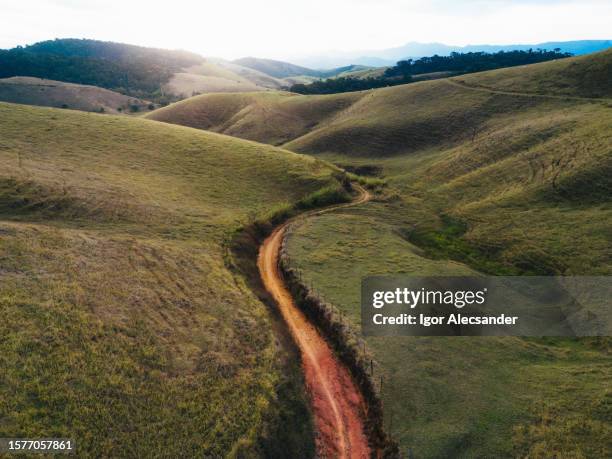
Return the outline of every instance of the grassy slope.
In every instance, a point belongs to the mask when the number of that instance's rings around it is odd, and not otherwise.
[[[349,107],[354,101],[360,98],[362,94],[306,97],[288,93],[276,92],[243,94],[212,94],[199,96],[176,103],[146,115],[149,119],[214,131],[238,137],[279,145],[306,134],[318,124],[332,118],[338,113]]]
[[[482,73],[462,76],[455,79],[468,85],[516,92],[600,98],[612,98],[612,86],[610,82],[612,78],[612,49],[601,52],[565,60],[549,62],[543,65],[531,66],[523,66]]]
[[[611,160],[609,153],[611,112],[607,101],[597,102],[568,99],[528,97],[470,89],[441,80],[364,92],[326,96],[302,96],[281,94],[211,95],[191,99],[151,113],[149,117],[163,121],[181,123],[284,146],[292,150],[317,154],[343,164],[372,165],[380,168],[399,196],[417,199],[419,205],[428,207],[432,215],[447,213],[474,223],[463,237],[487,255],[495,258],[503,265],[523,265],[536,272],[579,272],[587,264],[595,273],[609,270],[609,241],[606,237],[605,216],[610,214],[609,200]],[[606,69],[612,53],[605,53],[531,66],[532,78],[536,79],[551,68],[560,71],[582,66],[586,76],[574,84],[574,96],[595,90],[592,82],[602,79],[593,69]],[[514,69],[479,74],[484,79],[497,74],[504,76]],[[514,225],[504,224],[508,217],[514,218]],[[424,223],[437,226],[436,217]],[[522,70],[522,79],[528,79],[528,71]]]
[[[239,226],[331,183],[329,167],[316,160],[262,145],[189,129],[142,120],[5,104],[0,105],[0,308],[3,319],[0,332],[0,436],[45,437],[53,436],[77,438],[80,456],[98,456],[213,455],[252,449],[258,435],[279,436],[276,415],[286,416],[287,447],[309,449],[309,421],[299,397],[293,400],[292,410],[279,412],[277,396],[292,384],[282,363],[284,353],[274,338],[268,311],[224,265],[224,240]]]
[[[116,114],[120,111],[130,112],[131,106],[136,106],[140,110],[144,110],[150,104],[148,102],[105,89],[92,86],[88,86],[30,77],[13,77],[0,80],[0,101],[23,104],[61,108],[68,108],[86,111]]]
[[[211,61],[205,61],[204,63],[184,69],[184,71],[174,74],[164,88],[168,92],[183,97],[189,97],[196,93],[202,94],[211,93],[245,92],[252,91],[265,90],[266,86],[259,86],[259,82],[255,82],[236,73],[231,70]]]
[[[285,86],[284,80],[276,78],[267,74],[248,67],[241,66],[232,62],[220,59],[216,61],[217,65],[234,73],[244,78],[261,87],[272,89],[278,89],[283,86]]]
[[[253,94],[247,100],[241,95],[225,95],[222,103],[212,102],[213,95],[199,97],[170,106],[150,114],[150,118],[183,125],[188,121],[190,126],[221,132],[248,139],[271,143],[285,138],[289,148],[310,153],[338,153],[354,155],[379,156],[410,152],[443,142],[461,141],[471,137],[471,128],[479,128],[490,118],[502,113],[508,115],[522,111],[526,107],[546,102],[536,98],[510,99],[485,91],[463,90],[462,85],[494,87],[494,81],[501,91],[520,92],[540,92],[544,94],[580,97],[609,97],[612,51],[606,51],[601,53],[534,65],[527,68],[504,69],[453,78],[454,85],[446,81],[432,81],[356,93],[348,93],[329,96],[293,96],[289,100],[279,95],[275,98],[270,94]],[[341,108],[331,114],[328,107],[332,99]],[[303,113],[303,106],[310,106],[312,110]],[[266,111],[256,110],[263,105],[267,107]],[[306,129],[294,129],[298,124]]]
[[[238,103],[233,95],[214,105],[211,98],[193,99],[152,114],[154,118],[181,123],[179,112],[188,107],[193,125],[207,118],[206,128],[277,143],[286,137],[285,147],[322,156],[335,162],[381,171],[389,184],[376,203],[315,219],[296,229],[290,241],[293,258],[319,291],[358,323],[359,283],[362,275],[388,273],[461,273],[471,269],[494,273],[526,273],[611,274],[610,254],[612,112],[609,100],[591,102],[560,97],[546,98],[507,94],[531,92],[576,97],[609,97],[609,68],[612,52],[608,52],[518,69],[500,70],[456,78],[457,84],[442,80],[337,96],[276,96],[250,96]],[[412,447],[417,457],[480,456],[522,456],[597,457],[609,454],[609,342],[501,339],[469,340],[418,339],[373,339],[368,341],[387,376],[387,421],[404,449]],[[316,106],[332,103],[343,108],[317,116]],[[313,106],[307,116],[296,108]],[[477,87],[495,86],[494,93]],[[220,123],[212,113],[224,113]],[[254,110],[261,103],[267,110]]]
[[[238,93],[258,91],[265,91],[271,89],[278,89],[291,83],[275,78],[259,71],[230,62],[222,60],[207,59],[202,63],[185,69],[181,72],[174,74],[164,88],[169,93],[182,97],[189,97],[195,94],[224,93]]]
[[[359,324],[359,283],[364,275],[404,272],[411,274],[465,273],[472,268],[491,273],[526,273],[607,274],[612,272],[609,235],[612,157],[612,112],[607,103],[529,98],[470,90],[438,82],[413,86],[412,101],[395,96],[387,102],[389,117],[369,117],[366,108],[356,111],[365,98],[350,108],[358,113],[350,129],[337,122],[336,132],[312,133],[288,145],[296,149],[328,151],[327,145],[342,152],[322,154],[329,159],[355,166],[377,166],[388,179],[388,187],[376,203],[335,216],[322,217],[296,229],[289,249],[303,270],[306,283],[312,281],[322,294]],[[470,339],[374,339],[367,340],[376,359],[381,363],[387,382],[385,394],[387,424],[404,449],[412,448],[417,457],[551,457],[602,457],[610,454],[609,391],[610,365],[609,340],[572,340]],[[376,126],[384,127],[374,148],[346,134],[357,126]],[[404,149],[389,155],[402,138]],[[377,92],[371,99],[381,98],[393,88]],[[447,261],[451,258],[469,265]],[[349,153],[348,144],[356,147]]]
[[[526,340],[515,338],[407,338],[367,338],[368,348],[379,365],[375,375],[384,377],[383,391],[386,425],[405,453],[411,448],[416,457],[552,457],[606,457],[610,449],[609,398],[610,360],[604,341]],[[361,207],[319,217],[295,228],[289,239],[289,249],[294,264],[301,269],[304,282],[312,285],[329,302],[340,308],[356,329],[360,322],[360,282],[364,276],[404,273],[410,275],[468,275],[473,271],[465,265],[445,259],[432,259],[402,237],[402,229],[426,216],[413,209],[411,217],[392,203],[374,202]]]
[[[268,59],[255,58],[251,57],[238,59],[233,61],[233,63],[256,70],[276,78],[282,78],[300,76],[318,76],[319,72],[318,71],[299,66],[286,62]]]

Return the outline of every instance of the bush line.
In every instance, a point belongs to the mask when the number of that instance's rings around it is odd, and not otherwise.
[[[286,243],[289,232],[285,232],[280,254],[279,267],[285,282],[298,306],[316,326],[333,347],[337,356],[348,369],[363,395],[366,406],[366,433],[373,450],[382,452],[383,457],[388,458],[399,457],[399,446],[384,430],[383,406],[379,391],[380,387],[375,380],[372,370],[373,364],[373,358],[364,352],[360,352],[360,342],[365,348],[365,344],[334,309],[301,281],[301,277],[297,269],[291,267]]]
[[[296,271],[285,265],[286,249],[283,241],[279,262],[284,279],[297,304],[313,322],[332,346],[340,359],[347,367],[362,393],[366,404],[366,433],[372,448],[383,452],[383,457],[393,458],[399,456],[399,447],[384,431],[382,403],[374,381],[368,374],[366,361],[359,358],[358,339],[348,328],[332,318],[331,308],[310,293],[307,287],[301,284]],[[267,218],[256,221],[237,230],[225,242],[225,262],[229,269],[242,276],[251,290],[257,295],[259,299],[273,308],[277,318],[281,318],[274,302],[263,286],[257,266],[257,261],[260,245],[275,227],[305,211],[343,203],[350,201],[350,193],[353,189],[346,174],[336,177],[340,185],[326,187],[305,197],[294,205],[278,209]]]

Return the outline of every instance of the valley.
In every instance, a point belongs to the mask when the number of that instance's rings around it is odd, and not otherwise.
[[[369,457],[376,455],[364,392],[332,337],[302,309],[279,265],[282,247],[305,289],[334,312],[369,374],[383,413],[380,427],[404,457],[606,457],[610,450],[610,338],[430,337],[363,337],[360,328],[360,280],[369,275],[610,275],[612,268],[610,221],[612,217],[612,50],[542,63],[361,91],[327,95],[299,95],[282,89],[293,83],[328,77],[326,73],[267,59],[222,60],[187,53],[88,40],[56,40],[0,53],[20,70],[44,70],[45,75],[11,76],[0,83],[0,107],[0,309],[4,318],[0,330],[0,435],[77,437],[80,456],[161,457]],[[380,70],[351,66],[333,71],[371,75]],[[62,82],[38,78],[54,72]]]
[[[612,119],[609,78],[612,73],[612,55],[609,51],[577,58],[375,90],[326,96],[305,96],[281,94],[207,95],[183,101],[147,115],[151,118],[269,143],[312,155],[354,170],[373,171],[375,176],[361,179],[374,189],[372,201],[302,222],[285,236],[289,254],[304,282],[347,317],[358,334],[360,281],[364,276],[400,273],[418,275],[468,275],[475,272],[510,275],[610,274],[610,148]],[[585,458],[605,456],[610,429],[605,419],[610,339],[432,338],[367,338],[368,349],[384,378],[385,427],[405,455],[409,450],[421,457],[544,457],[552,452]],[[581,435],[572,434],[575,425],[581,425]]]

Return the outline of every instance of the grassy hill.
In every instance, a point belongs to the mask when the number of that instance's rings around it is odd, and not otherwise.
[[[169,93],[182,98],[189,97],[195,94],[264,91],[271,89],[278,89],[290,85],[291,82],[275,78],[259,71],[220,59],[206,59],[203,63],[183,69],[179,72],[174,74],[164,86],[164,90]]]
[[[289,148],[314,152],[338,163],[386,177],[387,186],[374,203],[314,219],[295,229],[289,240],[289,252],[307,284],[311,283],[324,298],[341,309],[357,328],[360,321],[359,299],[360,283],[363,276],[400,273],[419,275],[461,275],[476,271],[494,274],[612,274],[609,223],[612,218],[612,105],[609,100],[589,101],[561,97],[608,96],[609,85],[603,79],[612,57],[609,52],[573,60],[567,66],[554,63],[469,76],[469,86],[493,88],[496,92],[470,89],[467,85],[439,81],[369,92],[323,127],[284,145]],[[610,339],[553,339],[487,338],[454,339],[440,338],[368,338],[367,343],[385,378],[384,395],[387,427],[405,452],[411,449],[416,457],[599,457],[610,455],[610,345]],[[529,89],[554,98],[516,95]]]
[[[561,60],[537,66],[526,66],[511,68],[475,75],[467,75],[454,79],[464,84],[504,91],[562,96],[569,96],[591,98],[612,98],[612,86],[610,82],[612,75],[612,47],[608,50],[567,60]]]
[[[388,273],[429,274],[462,274],[476,271],[494,274],[528,274],[608,275],[612,273],[609,222],[612,217],[612,115],[609,80],[612,51],[565,60],[363,92],[323,96],[261,94],[196,97],[149,114],[153,119],[198,127],[280,145],[291,150],[310,153],[385,181],[373,203],[316,218],[296,227],[289,239],[289,253],[305,279],[325,298],[344,311],[355,328],[359,323],[359,290],[362,276]],[[386,424],[405,452],[411,448],[416,457],[602,457],[609,455],[610,339],[501,339],[371,338],[367,343],[385,378]]]
[[[124,95],[116,92],[93,86],[80,85],[31,77],[13,77],[0,80],[0,101],[31,105],[73,109],[92,112],[100,112],[114,114],[122,112],[128,113],[149,110],[150,102]]]
[[[293,81],[285,81],[248,67],[219,59],[207,59],[199,55],[183,51],[148,48],[120,43],[81,39],[56,39],[7,50],[0,50],[0,78],[19,77],[33,77],[100,87],[133,97],[142,97],[164,103],[198,94],[217,92],[238,92],[277,89],[290,85]],[[28,96],[34,100],[40,100],[33,96]]]
[[[511,69],[503,69],[447,79],[361,92],[316,97],[293,95],[291,99],[260,94],[245,98],[241,96],[226,96],[226,104],[209,103],[208,95],[181,102],[150,114],[151,119],[180,124],[189,118],[189,125],[258,141],[272,143],[268,133],[274,131],[276,137],[286,137],[289,148],[310,153],[334,153],[373,156],[386,156],[414,151],[427,145],[471,138],[471,131],[481,125],[499,110],[509,113],[522,111],[528,104],[551,103],[555,101],[511,98],[509,103],[499,94],[488,90],[479,91],[471,86],[498,80],[499,88],[487,86],[498,92],[534,93],[538,91],[527,91],[526,81],[532,81],[532,85],[549,85],[548,90],[542,91],[542,95],[580,97],[608,97],[611,51],[601,53]],[[345,108],[331,116],[327,108],[331,101]],[[558,75],[556,90],[553,83],[545,83],[547,74]],[[267,106],[265,113],[258,109],[262,106]],[[308,128],[296,129],[296,123]],[[312,108],[304,114],[305,105]],[[210,122],[222,118],[223,123]]]
[[[364,79],[370,78],[374,78],[382,76],[384,72],[388,67],[373,67],[357,65],[352,65],[341,69],[342,71],[333,75],[333,76],[338,77],[365,78]]]
[[[334,128],[318,136],[316,132],[289,143],[289,147],[329,152],[323,156],[354,166],[376,166],[390,183],[379,203],[337,217],[327,216],[295,231],[291,251],[306,275],[323,294],[359,324],[358,293],[361,276],[384,273],[435,274],[465,274],[474,269],[495,274],[607,274],[611,273],[608,224],[610,220],[612,117],[608,102],[591,103],[574,100],[535,98],[475,91],[438,82],[419,85],[403,99],[391,89],[383,90],[351,107],[353,124],[338,119]],[[610,427],[606,420],[609,371],[609,341],[572,340],[471,339],[469,343],[450,339],[376,339],[367,340],[387,379],[385,398],[394,408],[386,413],[388,426],[404,448],[412,448],[418,457],[522,456],[598,457],[609,452]],[[548,72],[539,65],[517,72],[524,81]],[[365,138],[371,138],[376,122],[382,127],[376,144],[364,148]],[[584,86],[577,84],[568,94],[584,96]],[[599,77],[595,74],[580,81],[586,86]],[[372,113],[382,113],[384,103],[389,116],[372,118]],[[481,75],[495,82],[505,81],[490,74]],[[609,59],[610,53],[582,60]],[[513,72],[500,70],[500,77]],[[482,80],[472,75],[474,85]]]
[[[191,53],[142,47],[119,43],[80,39],[57,39],[37,43],[24,47],[19,47],[8,50],[0,50],[0,78],[19,76],[27,76],[101,87],[132,96],[159,99],[161,95],[161,88],[173,74],[178,72],[183,68],[202,62],[203,57]]]
[[[226,268],[226,240],[237,228],[335,183],[329,167],[321,161],[260,144],[146,120],[0,103],[0,306],[3,319],[0,328],[0,436],[36,437],[49,436],[78,438],[79,456],[219,456],[227,454],[271,456],[279,452],[312,451],[312,433],[295,355],[273,331],[275,320],[239,277]]]
[[[608,269],[604,219],[591,220],[588,215],[605,215],[610,210],[603,206],[609,198],[611,158],[609,154],[611,113],[609,99],[583,101],[584,93],[606,95],[609,89],[602,74],[607,75],[612,53],[606,52],[516,69],[487,72],[466,78],[431,81],[370,91],[324,96],[303,96],[278,93],[234,95],[210,95],[193,98],[150,113],[148,118],[206,129],[282,146],[291,150],[319,155],[343,165],[368,166],[381,172],[402,198],[416,197],[436,215],[450,212],[458,218],[486,223],[460,236],[510,270],[519,265],[535,272],[580,272],[585,267],[602,273]],[[519,92],[531,74],[534,86],[556,71],[560,75],[558,85],[563,86],[565,94],[552,91],[533,96]],[[506,227],[498,218],[503,209],[509,215],[532,211],[528,218],[517,219],[514,226]],[[475,88],[478,76],[485,82],[495,77],[504,90]],[[512,87],[513,76],[521,75],[522,80]],[[574,75],[573,86],[567,82],[567,74]],[[584,73],[583,78],[577,78],[581,67]],[[550,228],[551,218],[559,224]]]
[[[211,94],[194,97],[147,114],[149,119],[214,131],[238,137],[246,138],[276,145],[282,144],[307,134],[320,123],[327,119],[332,120],[337,114],[350,107],[352,103],[363,96],[359,94],[344,94],[336,96],[324,96],[306,97],[284,92],[259,92],[243,94]]]
[[[321,76],[321,72],[282,61],[250,57],[246,57],[240,59],[234,60],[233,63],[256,70],[276,78],[282,78],[300,76]]]

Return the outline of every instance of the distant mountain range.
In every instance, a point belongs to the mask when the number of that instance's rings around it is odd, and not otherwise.
[[[322,69],[339,67],[349,65],[384,66],[393,65],[399,60],[407,58],[416,58],[435,55],[447,55],[453,52],[491,52],[534,49],[538,48],[551,50],[559,47],[562,52],[567,52],[577,55],[586,54],[603,50],[612,47],[612,40],[579,40],[581,41],[549,42],[533,44],[493,45],[486,44],[482,45],[453,46],[440,43],[427,43],[411,42],[399,47],[377,50],[366,50],[350,52],[333,52],[301,58],[292,59],[295,63],[309,68]]]

